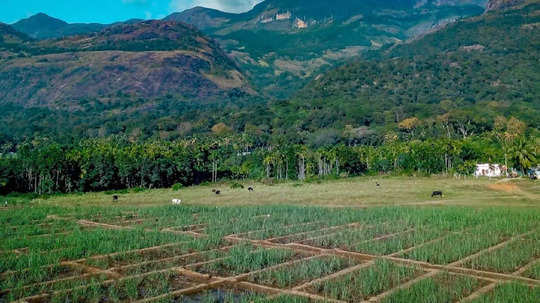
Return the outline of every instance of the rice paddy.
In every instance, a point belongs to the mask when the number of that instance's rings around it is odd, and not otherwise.
[[[217,206],[205,205],[137,205],[118,204],[73,206],[51,203],[38,203],[11,208],[0,213],[0,302],[46,303],[51,302],[354,302],[538,302],[540,295],[540,209],[536,207],[476,207],[457,205],[376,206],[363,208],[272,205]]]

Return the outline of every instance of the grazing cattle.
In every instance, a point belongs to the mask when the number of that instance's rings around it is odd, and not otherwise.
[[[216,189],[212,189],[212,192],[215,193],[216,193],[217,190]]]
[[[441,191],[434,191],[431,196],[432,197],[438,196],[442,198],[443,196],[443,192]]]
[[[254,190],[254,188],[252,187],[248,187],[248,191],[251,192],[255,191]]]
[[[182,201],[183,200],[177,199],[172,199],[172,204],[175,205],[180,205]]]
[[[220,190],[216,190],[215,193],[216,195],[220,195],[221,193],[221,191]]]
[[[380,185],[377,181],[376,186],[379,187],[380,187]]]
[[[118,201],[119,200],[119,196],[117,195],[113,195],[113,201]]]

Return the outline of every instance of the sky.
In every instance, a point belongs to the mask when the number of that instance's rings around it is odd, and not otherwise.
[[[174,12],[178,12],[196,6],[201,6],[213,8],[229,12],[243,12],[249,10],[256,4],[263,0],[89,0],[0,0],[0,22],[11,24],[23,18],[26,18],[40,12],[45,13],[53,17],[61,19],[70,23],[85,22],[110,23],[134,18],[147,19],[160,19]]]

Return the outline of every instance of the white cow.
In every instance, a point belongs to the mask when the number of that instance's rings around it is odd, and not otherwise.
[[[182,201],[183,200],[177,199],[173,199],[172,202],[173,205],[180,205]]]

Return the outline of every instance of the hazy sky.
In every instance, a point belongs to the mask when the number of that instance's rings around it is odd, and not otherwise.
[[[56,17],[71,23],[76,22],[88,22],[109,23],[126,20],[131,18],[154,19],[161,18],[173,12],[181,11],[196,6],[202,6],[214,8],[230,12],[240,12],[249,10],[256,4],[263,0],[89,0],[0,0],[0,22],[8,23],[12,23],[40,12]]]

